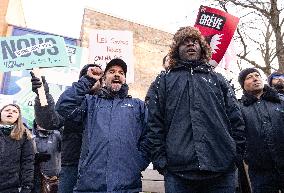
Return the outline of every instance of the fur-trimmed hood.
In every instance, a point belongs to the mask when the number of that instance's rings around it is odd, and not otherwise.
[[[180,45],[186,38],[191,37],[197,38],[200,42],[201,48],[201,59],[202,63],[208,63],[211,58],[212,54],[212,52],[210,46],[205,39],[205,38],[197,28],[188,26],[186,27],[181,27],[174,35],[172,43],[170,47],[169,56],[169,69],[173,68],[177,63],[180,59],[179,54],[179,47]]]
[[[265,85],[263,91],[264,89],[264,92],[262,96],[261,95],[261,99],[268,101],[270,101],[276,103],[280,103],[280,98],[276,90],[272,88],[267,85]],[[258,101],[258,98],[251,94],[245,91],[244,90],[244,94],[241,99],[241,100],[244,105],[244,106],[248,106],[253,104],[254,103]]]

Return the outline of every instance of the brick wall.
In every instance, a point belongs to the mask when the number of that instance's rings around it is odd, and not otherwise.
[[[130,90],[129,95],[130,93],[133,97],[137,97],[143,100],[149,87],[151,83],[155,78],[158,73],[162,70],[162,60],[168,51],[171,42],[172,34],[159,30],[115,17],[102,13],[92,10],[88,8],[84,12],[84,18],[82,23],[81,36],[81,47],[88,47],[88,37],[90,29],[98,29],[121,30],[127,30],[133,32],[134,58],[134,83],[129,84]]]
[[[9,1],[10,0],[1,0],[0,7],[0,36],[6,36],[8,26],[5,19],[6,14]]]

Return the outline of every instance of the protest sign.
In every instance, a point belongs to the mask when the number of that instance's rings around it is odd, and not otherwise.
[[[89,36],[89,63],[95,63],[101,65],[104,70],[107,63],[111,60],[115,58],[121,58],[126,62],[128,69],[126,78],[128,83],[134,82],[134,77],[133,54],[133,36],[132,32],[128,31],[108,30],[91,30]]]
[[[70,66],[68,67],[80,67],[81,61],[82,52],[82,48],[77,46],[71,45],[66,45],[68,58],[69,58],[69,62]]]
[[[204,6],[201,6],[199,11],[195,25],[201,32],[205,37],[210,45],[212,49],[212,59],[209,63],[216,67],[222,59],[228,47],[236,29],[239,21],[239,18],[238,18],[223,11],[217,9]]]
[[[0,71],[6,72],[18,70],[29,69],[36,67],[41,67],[64,66],[68,66],[69,64],[68,58],[64,41],[63,37],[48,35],[24,35],[22,36],[15,36],[0,38],[0,45],[1,49],[0,54]]]

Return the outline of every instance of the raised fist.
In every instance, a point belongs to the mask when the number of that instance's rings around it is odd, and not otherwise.
[[[89,67],[87,71],[87,75],[90,77],[95,79],[98,80],[103,76],[103,70],[99,67],[93,66],[95,67]]]

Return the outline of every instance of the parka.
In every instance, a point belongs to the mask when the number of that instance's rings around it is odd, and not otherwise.
[[[91,193],[96,192],[105,193],[109,192],[116,193],[129,193],[141,191],[141,172],[148,166],[149,162],[147,158],[139,151],[137,146],[139,138],[145,127],[146,111],[144,103],[139,99],[135,99],[128,95],[128,89],[127,84],[123,86],[118,95],[112,96],[106,89],[102,89],[101,93],[97,95],[89,95],[89,90],[96,81],[86,76],[83,76],[61,95],[56,105],[57,112],[67,120],[71,119],[72,121],[83,122],[84,126],[81,154],[78,171],[78,178],[74,193]]]
[[[247,144],[245,154],[245,160],[251,170],[260,170],[262,171],[276,169],[280,171],[284,172],[284,105],[284,101],[280,99],[280,98],[276,90],[266,85],[264,87],[264,93],[259,100],[255,96],[248,94],[250,93],[244,92],[241,101],[241,107],[245,122],[247,135]]]
[[[148,106],[148,127],[141,139],[140,146],[141,151],[151,156],[154,167],[163,172],[163,170],[168,170],[172,172],[187,171],[197,171],[224,172],[229,171],[233,168],[238,156],[243,154],[245,143],[244,123],[239,105],[229,84],[221,74],[214,72],[209,65],[200,61],[184,62],[179,60],[174,68],[166,73],[160,74],[156,79],[156,89],[152,89],[153,93],[149,93],[150,98]]]

